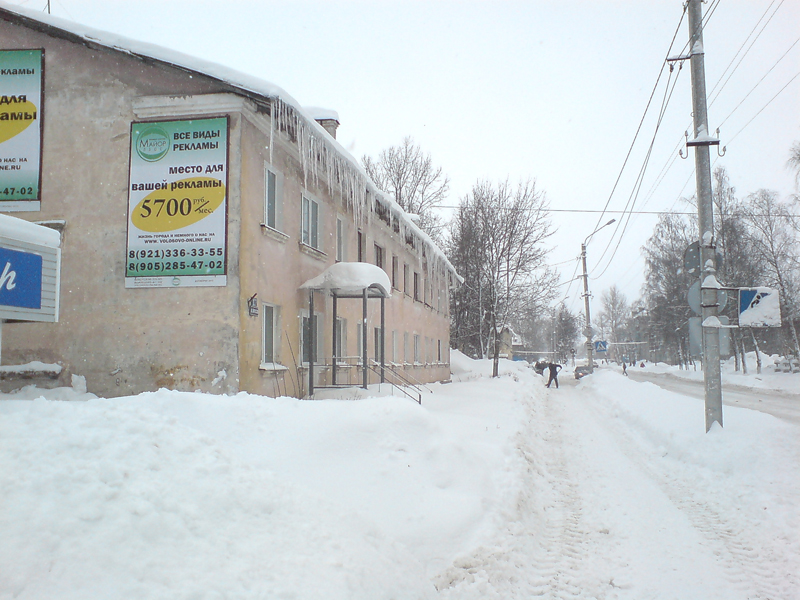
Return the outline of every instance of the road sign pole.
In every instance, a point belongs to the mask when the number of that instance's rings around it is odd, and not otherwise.
[[[705,397],[705,416],[706,432],[716,422],[723,426],[719,334],[719,326],[712,317],[717,317],[718,307],[716,280],[716,251],[713,224],[712,190],[709,146],[720,143],[709,136],[706,98],[701,0],[688,0],[688,16],[690,36],[690,56],[694,129],[694,140],[689,144],[695,148],[695,163],[701,259],[701,302],[703,325],[703,362]]]

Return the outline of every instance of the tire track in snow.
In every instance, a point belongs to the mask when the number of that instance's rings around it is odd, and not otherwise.
[[[608,536],[587,526],[583,518],[583,508],[575,473],[569,468],[575,458],[566,455],[569,445],[564,432],[564,406],[548,391],[530,390],[520,394],[517,399],[525,404],[528,414],[527,424],[516,436],[523,471],[522,484],[516,503],[510,511],[503,515],[504,523],[499,539],[486,543],[467,556],[458,557],[451,567],[435,578],[434,582],[444,598],[463,599],[565,598],[576,599],[617,599],[619,590],[611,578],[608,582],[598,579],[593,563],[598,560],[598,546],[609,543]]]
[[[647,457],[647,451],[653,452],[652,448],[643,448],[625,427],[618,426],[595,406],[591,405],[592,410],[600,423],[613,433],[621,452],[659,487],[672,504],[686,517],[693,528],[700,533],[703,546],[714,557],[724,572],[727,582],[749,600],[777,600],[800,599],[800,571],[797,559],[791,564],[772,547],[762,544],[747,532],[752,529],[752,523],[740,522],[743,517],[736,510],[727,509],[707,496],[703,499],[695,488],[688,484],[684,473],[679,472],[678,465],[673,466]],[[664,465],[663,469],[653,468],[659,465]]]

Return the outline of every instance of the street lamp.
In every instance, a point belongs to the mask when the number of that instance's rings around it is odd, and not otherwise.
[[[591,325],[589,296],[588,283],[588,277],[586,259],[586,246],[590,238],[596,233],[605,227],[614,223],[617,219],[612,219],[594,231],[586,237],[581,246],[581,255],[583,270],[583,283],[584,291],[583,295],[585,303],[585,315],[586,319],[585,328],[583,332],[586,338],[586,342],[589,372],[593,373],[593,334]]]

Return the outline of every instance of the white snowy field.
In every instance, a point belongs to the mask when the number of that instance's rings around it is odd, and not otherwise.
[[[800,599],[800,430],[764,413],[725,407],[725,428],[704,433],[703,403],[604,370],[578,383],[562,372],[562,389],[544,389],[544,381],[525,366],[504,361],[500,379],[488,379],[490,363],[471,361],[454,353],[454,384],[432,386],[422,405],[375,390],[371,398],[307,401],[240,395],[228,397],[160,391],[111,401],[66,388],[50,391],[27,388],[0,398],[0,599],[157,598],[180,599],[257,598],[328,599],[473,598]]]

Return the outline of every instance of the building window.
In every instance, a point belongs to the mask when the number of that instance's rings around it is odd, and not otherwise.
[[[279,318],[279,312],[278,307],[270,304],[262,303],[262,349],[261,364],[276,364],[280,362],[278,354],[278,342],[280,338]]]
[[[391,362],[396,363],[398,359],[398,334],[397,330],[392,330],[391,354]]]
[[[382,329],[379,327],[374,327],[374,351],[375,361],[380,364],[381,358],[382,336]]]
[[[301,215],[301,242],[306,245],[319,250],[320,246],[319,224],[320,222],[319,214],[320,210],[319,203],[303,194],[302,200]]]
[[[403,359],[405,363],[409,363],[410,356],[409,347],[409,336],[408,332],[404,332],[403,337]]]
[[[356,328],[357,330],[357,334],[356,353],[358,357],[358,364],[362,364],[363,350],[363,322],[359,321]]]
[[[310,323],[308,315],[308,311],[303,311],[301,317],[300,342],[302,362],[306,365],[309,361],[309,347],[307,343],[310,333]],[[323,333],[320,330],[319,325],[322,320],[319,313],[313,314],[316,343],[313,352],[314,361],[316,362],[321,354],[320,350],[322,346]]]
[[[347,357],[347,320],[337,316],[337,335],[336,346],[334,350],[336,357]]]
[[[413,297],[415,301],[420,301],[420,277],[418,272],[414,272],[413,277]]]
[[[359,230],[357,233],[357,262],[364,262],[364,236],[363,232]]]
[[[420,335],[414,334],[413,340],[414,348],[413,347],[414,353],[414,363],[420,363],[421,359]]]
[[[375,265],[382,269],[383,269],[384,265],[384,250],[380,245],[374,244],[375,260]]]
[[[336,227],[336,261],[339,262],[345,261],[346,235],[346,224],[342,218],[337,218]]]
[[[280,215],[281,209],[280,196],[280,184],[278,172],[268,165],[265,165],[265,207],[264,224],[273,229],[277,230],[281,230]]]
[[[392,256],[392,288],[399,290],[399,283],[398,279],[399,275],[399,260],[397,256]]]
[[[404,263],[403,268],[403,290],[406,295],[410,295],[409,278],[409,269],[408,265]]]
[[[437,339],[437,362],[441,363],[442,361],[442,350],[441,339]]]

